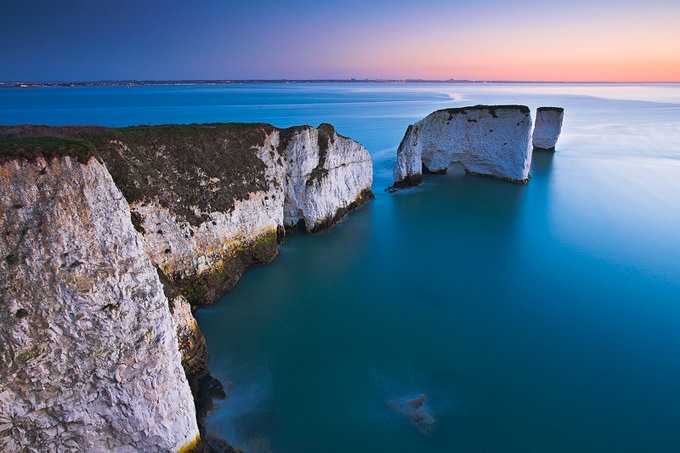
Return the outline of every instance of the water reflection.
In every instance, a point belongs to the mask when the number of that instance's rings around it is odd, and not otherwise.
[[[551,170],[555,153],[560,151],[551,152],[541,151],[534,151],[532,157],[531,173],[533,177],[537,175],[545,176],[549,174]]]

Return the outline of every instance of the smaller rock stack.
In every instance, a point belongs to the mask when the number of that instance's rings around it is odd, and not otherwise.
[[[564,114],[564,109],[559,107],[539,107],[537,110],[535,124],[532,141],[533,148],[537,150],[548,151],[554,151],[558,139],[561,131]]]

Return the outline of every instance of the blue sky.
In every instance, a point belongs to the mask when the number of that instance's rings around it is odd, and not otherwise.
[[[256,1],[179,0],[156,1],[100,0],[4,1],[0,23],[0,80],[202,79],[347,78],[453,78],[527,80],[680,80],[680,0],[650,0],[644,3],[620,0],[554,2],[529,0],[425,1]]]

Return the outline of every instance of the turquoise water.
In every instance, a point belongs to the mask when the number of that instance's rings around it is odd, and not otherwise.
[[[332,122],[340,133],[361,141],[372,154],[375,166],[374,201],[325,234],[289,236],[273,264],[249,270],[238,284],[215,305],[195,313],[208,342],[211,369],[221,379],[233,383],[229,397],[209,419],[209,427],[248,451],[300,452],[597,451],[677,451],[680,445],[680,148],[680,85],[528,85],[522,84],[402,85],[259,85],[199,87],[58,88],[27,90],[0,90],[0,123],[94,124],[113,125],[226,121],[267,121],[279,126]],[[407,126],[435,109],[480,103],[564,106],[567,112],[557,153],[534,155],[531,180],[525,187],[465,174],[454,166],[447,175],[427,177],[421,188],[386,194],[398,144]],[[388,407],[385,400],[413,396],[424,393],[438,425],[430,436],[425,436]]]

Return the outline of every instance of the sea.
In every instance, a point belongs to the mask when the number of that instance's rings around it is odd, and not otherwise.
[[[374,163],[374,199],[326,233],[289,235],[272,264],[247,270],[237,285],[212,306],[194,313],[208,344],[210,367],[229,393],[208,419],[208,428],[248,453],[291,452],[664,452],[680,451],[680,84],[376,83],[295,83],[176,86],[0,88],[0,124],[41,123],[115,126],[219,122],[268,122],[280,127],[328,122],[369,149]],[[426,175],[420,187],[388,194],[397,148],[407,127],[436,109],[479,104],[524,104],[530,107],[564,106],[564,127],[555,152],[534,152],[529,184],[520,185],[467,174],[454,164],[445,175]],[[424,433],[394,409],[394,403],[425,395],[424,410],[437,421]]]

